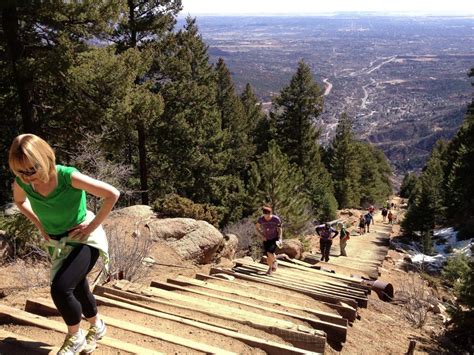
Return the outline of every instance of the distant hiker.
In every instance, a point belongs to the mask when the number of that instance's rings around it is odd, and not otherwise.
[[[371,223],[374,224],[374,219],[372,214],[370,211],[364,215],[365,223],[365,228],[368,234],[369,232],[370,234],[370,225]]]
[[[337,229],[339,230],[340,244],[340,256],[347,256],[345,248],[346,248],[347,243],[350,238],[350,232],[346,229],[345,225],[341,222],[340,221],[337,225]]]
[[[388,209],[384,207],[381,212],[383,219],[383,223],[385,223],[387,218],[388,213]]]
[[[320,238],[320,247],[322,256],[321,261],[329,262],[329,256],[333,238],[338,235],[338,231],[332,228],[329,223],[326,223],[317,227],[316,228],[316,232]]]
[[[263,247],[265,252],[267,256],[267,263],[269,267],[267,274],[270,275],[277,269],[277,264],[275,252],[278,246],[281,246],[282,238],[282,226],[281,219],[277,216],[272,214],[272,208],[269,206],[263,206],[262,209],[263,214],[258,220],[256,224],[256,230],[259,235],[263,238]]]
[[[393,224],[394,218],[395,220],[394,216],[395,217],[392,212],[391,210],[389,211],[388,212],[388,222],[389,224]]]
[[[13,186],[13,198],[20,211],[36,226],[45,240],[52,261],[51,274],[51,292],[52,298],[68,329],[65,340],[58,353],[62,355],[84,352],[89,354],[95,350],[97,341],[106,334],[106,326],[99,316],[95,299],[89,288],[87,275],[94,266],[100,254],[104,257],[104,263],[108,264],[108,248],[106,236],[101,224],[109,214],[119,197],[118,190],[106,183],[82,174],[74,168],[56,164],[55,154],[50,145],[39,137],[32,134],[21,134],[14,139],[9,152],[9,167],[16,176]],[[86,208],[86,192],[103,199],[102,206],[96,216]],[[79,326],[83,315],[91,325],[86,335]]]
[[[359,220],[359,233],[360,235],[365,234],[365,218],[363,214],[361,214]]]

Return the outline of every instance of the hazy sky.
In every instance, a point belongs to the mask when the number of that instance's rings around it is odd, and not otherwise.
[[[417,12],[435,14],[453,14],[474,15],[474,1],[470,0],[443,0],[439,1],[435,0],[182,0],[184,8],[182,14],[186,15],[211,14],[283,14],[287,13],[308,14],[347,11],[366,11],[389,12]]]

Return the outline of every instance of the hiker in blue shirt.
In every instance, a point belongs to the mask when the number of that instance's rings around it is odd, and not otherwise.
[[[370,225],[371,223],[374,224],[374,220],[373,216],[371,212],[369,212],[364,216],[366,229],[367,233],[370,233]]]

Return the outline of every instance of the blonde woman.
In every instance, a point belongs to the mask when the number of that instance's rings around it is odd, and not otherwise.
[[[51,276],[51,296],[67,327],[68,331],[64,342],[58,354],[63,355],[75,354],[80,352],[91,353],[96,349],[96,341],[105,335],[106,328],[97,311],[96,301],[89,288],[87,276],[101,254],[108,263],[108,247],[106,237],[101,224],[109,214],[119,197],[119,191],[110,185],[82,174],[76,168],[56,165],[54,152],[47,142],[34,134],[25,134],[15,137],[9,152],[9,165],[16,178],[13,185],[14,202],[25,216],[34,223],[46,241],[52,259]],[[96,215],[86,209],[86,192],[103,199],[102,207]],[[82,313],[91,325],[86,335],[80,328]]]

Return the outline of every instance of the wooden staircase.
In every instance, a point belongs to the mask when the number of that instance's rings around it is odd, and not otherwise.
[[[340,349],[346,340],[349,324],[358,320],[358,308],[368,307],[370,289],[361,276],[369,277],[376,275],[388,250],[389,231],[383,225],[373,227],[376,232],[360,237],[352,237],[347,248],[350,258],[332,256],[329,263],[318,262],[317,255],[306,262],[297,260],[279,261],[278,270],[270,276],[265,274],[267,266],[245,258],[235,260],[233,268],[211,268],[209,274],[197,273],[194,278],[179,276],[162,281],[155,280],[149,285],[131,283],[123,280],[94,288],[102,316],[108,327],[108,334],[101,340],[95,354],[158,354],[162,353],[251,354],[309,354],[324,353],[328,345]],[[0,304],[0,353],[43,354],[55,353],[64,336],[65,326],[50,299],[27,299],[24,310]],[[356,254],[357,248],[362,248],[365,252]]]

